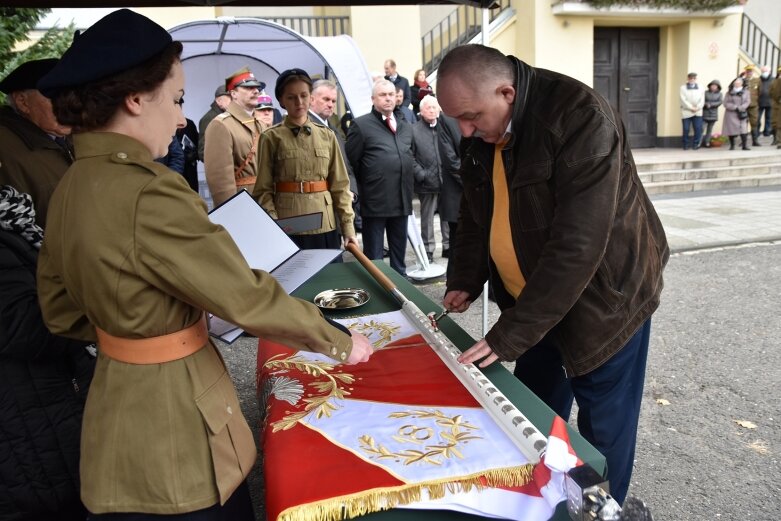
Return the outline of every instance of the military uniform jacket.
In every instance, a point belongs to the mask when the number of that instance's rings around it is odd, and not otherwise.
[[[253,196],[274,219],[323,212],[322,227],[303,234],[325,233],[335,229],[335,213],[338,218],[344,237],[354,237],[352,199],[347,172],[335,134],[328,128],[309,119],[303,127],[297,127],[286,116],[283,122],[265,131],[261,140],[258,178],[253,191]],[[329,189],[325,191],[309,193],[275,192],[275,182],[299,182],[303,181],[327,181]]]
[[[59,145],[41,129],[9,107],[1,107],[0,112],[0,185],[10,185],[20,191],[31,195],[36,213],[36,221],[39,226],[45,227],[49,200],[57,185],[72,161],[70,153]]]
[[[226,230],[210,222],[203,202],[180,175],[155,162],[144,145],[126,136],[110,133],[86,133],[75,136],[76,159],[51,198],[49,225],[38,263],[38,293],[44,319],[51,332],[72,338],[96,340],[95,326],[122,338],[146,338],[176,332],[196,322],[204,309],[238,325],[250,333],[281,341],[299,349],[318,351],[344,361],[349,355],[351,338],[326,322],[315,305],[288,296],[282,287],[265,271],[251,270]],[[253,437],[241,413],[234,387],[216,348],[210,343],[184,359],[153,365],[124,364],[99,354],[84,416],[81,455],[82,500],[92,513],[141,512],[160,514],[189,512],[226,501],[250,471],[257,455]]]
[[[263,130],[262,124],[235,102],[231,102],[226,111],[215,117],[206,129],[206,141],[204,151],[205,175],[214,205],[218,206],[236,193],[235,172],[245,161],[255,141],[260,135]],[[240,175],[241,177],[256,176],[258,155],[257,150],[254,157],[246,163]]]

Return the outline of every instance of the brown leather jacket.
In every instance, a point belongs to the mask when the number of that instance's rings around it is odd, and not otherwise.
[[[473,300],[481,293],[484,280],[489,280],[502,313],[485,338],[501,360],[515,360],[548,334],[558,347],[568,374],[578,376],[592,371],[616,353],[657,308],[662,287],[662,270],[670,255],[662,225],[640,181],[620,119],[605,99],[579,81],[550,71],[534,68],[510,56],[516,69],[516,98],[512,120],[512,137],[502,152],[509,187],[510,221],[515,250],[527,285],[515,302],[505,290],[488,252],[493,195],[492,176],[494,146],[475,138],[465,138],[461,145],[464,190],[452,276],[448,280],[448,290],[465,290]]]

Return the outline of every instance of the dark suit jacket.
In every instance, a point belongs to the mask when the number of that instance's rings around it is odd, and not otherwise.
[[[386,79],[393,82],[396,87],[400,87],[403,89],[404,95],[402,106],[408,107],[411,102],[411,98],[410,85],[408,80],[401,75],[397,74],[395,81],[391,80],[389,76],[385,76],[385,80]]]

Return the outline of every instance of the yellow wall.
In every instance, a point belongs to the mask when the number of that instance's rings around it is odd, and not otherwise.
[[[375,7],[355,6],[350,8],[352,36],[362,53],[367,66],[372,73],[383,73],[384,60],[393,59],[397,64],[397,72],[412,82],[412,76],[415,70],[421,67],[422,56],[420,26],[420,8],[416,6],[379,6]]]

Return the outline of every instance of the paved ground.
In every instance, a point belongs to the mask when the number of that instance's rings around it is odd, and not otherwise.
[[[635,469],[630,493],[646,500],[658,521],[733,519],[773,520],[781,513],[781,433],[777,398],[781,393],[781,326],[778,290],[781,286],[781,187],[653,198],[674,252],[666,271],[662,304],[654,319]],[[241,397],[243,409],[253,427],[258,419],[254,388],[256,340],[245,338],[223,349]],[[482,307],[479,301],[465,314],[452,317],[476,339],[482,335]],[[419,290],[439,302],[445,289],[441,278],[418,283]],[[257,472],[250,478],[256,505],[262,505],[262,485]],[[495,306],[489,305],[487,316],[489,326],[499,316]],[[438,244],[435,261],[445,265]],[[408,251],[408,266],[415,264],[415,257]],[[258,508],[257,520],[264,519],[262,508]]]

